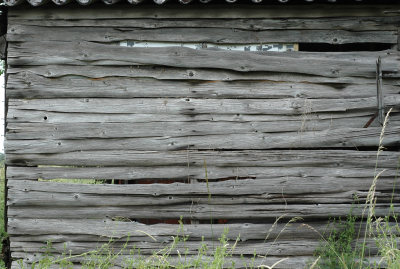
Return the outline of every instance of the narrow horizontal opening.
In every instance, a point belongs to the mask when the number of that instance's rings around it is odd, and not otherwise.
[[[317,43],[299,43],[299,51],[312,52],[340,52],[363,51],[379,51],[388,50],[392,48],[393,44],[385,43],[361,43],[339,44]]]
[[[142,224],[148,225],[163,224],[180,224],[180,221],[183,225],[194,224],[225,224],[229,223],[227,219],[215,219],[209,220],[211,219],[203,220],[195,220],[187,218],[175,219],[133,219],[122,217],[113,217],[112,219],[113,221],[126,222],[138,222]]]
[[[50,179],[45,179],[39,178],[38,181],[45,182],[53,182],[60,183],[79,184],[102,184],[106,183],[106,180],[100,179],[66,179],[62,178]]]

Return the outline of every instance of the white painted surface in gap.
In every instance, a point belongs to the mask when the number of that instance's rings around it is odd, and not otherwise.
[[[298,44],[243,44],[225,44],[203,43],[189,43],[167,42],[156,42],[136,41],[132,41],[128,40],[119,42],[119,45],[125,47],[153,48],[166,47],[183,47],[195,49],[216,49],[238,51],[260,52],[264,51],[277,52],[294,51],[298,51]]]

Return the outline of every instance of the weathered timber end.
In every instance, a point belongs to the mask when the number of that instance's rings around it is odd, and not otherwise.
[[[7,102],[6,142],[7,212],[12,258],[29,265],[41,258],[45,241],[51,241],[54,254],[62,253],[65,246],[73,255],[89,251],[115,237],[115,249],[121,248],[129,235],[129,245],[139,247],[145,256],[167,245],[178,232],[180,218],[184,223],[184,234],[190,236],[185,246],[190,257],[195,255],[201,239],[211,248],[226,226],[232,241],[241,236],[231,259],[241,269],[256,253],[267,257],[255,257],[255,265],[271,265],[284,258],[275,268],[304,268],[313,261],[312,255],[330,218],[347,216],[353,207],[353,215],[360,217],[374,176],[381,129],[378,112],[392,110],[383,139],[384,151],[379,155],[378,169],[383,171],[376,188],[376,216],[385,216],[392,201],[395,212],[400,213],[399,192],[400,178],[396,176],[400,154],[400,53],[399,48],[400,4],[395,1],[372,1],[328,4],[324,1],[308,4],[301,1],[286,5],[272,1],[259,4],[241,2],[237,4],[218,3],[182,5],[171,1],[159,7],[150,2],[135,6],[108,0],[103,3],[54,1],[27,0],[36,9],[21,0],[7,0],[6,21],[0,28],[7,35],[0,38],[0,56],[7,60],[6,98]],[[298,219],[291,226],[285,226],[292,218]],[[379,73],[376,64],[379,57],[381,62]],[[178,253],[172,253],[173,259],[179,260]]]

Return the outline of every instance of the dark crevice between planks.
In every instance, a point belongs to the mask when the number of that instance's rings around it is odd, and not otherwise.
[[[385,43],[361,43],[339,44],[317,43],[299,43],[299,51],[312,52],[341,52],[364,51],[381,51],[388,50],[392,49],[393,44]]]
[[[220,219],[200,220],[196,220],[188,218],[174,219],[155,219],[157,218],[151,219],[135,219],[123,218],[116,217],[112,218],[113,221],[132,222],[136,222],[147,225],[164,224],[181,224],[185,225],[196,224],[224,224],[231,223],[226,219]]]

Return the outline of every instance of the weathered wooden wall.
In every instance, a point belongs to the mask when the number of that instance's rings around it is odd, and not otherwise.
[[[81,8],[9,9],[8,32],[7,134],[8,225],[13,259],[23,259],[28,264],[38,259],[44,241],[51,240],[55,251],[64,251],[64,242],[74,254],[92,249],[111,237],[124,238],[130,233],[130,240],[146,255],[168,242],[178,229],[176,224],[145,225],[146,219],[168,220],[182,218],[186,221],[185,232],[190,238],[187,244],[191,256],[203,235],[208,244],[228,225],[231,239],[242,238],[233,254],[238,266],[243,266],[240,254],[250,257],[256,252],[268,258],[257,258],[255,262],[270,265],[287,256],[276,268],[302,268],[309,262],[320,236],[300,223],[307,223],[322,232],[329,217],[347,216],[357,196],[361,204],[352,212],[359,217],[375,172],[376,153],[381,129],[376,119],[368,128],[364,128],[376,111],[375,60],[381,55],[383,64],[385,104],[393,108],[383,143],[387,149],[380,155],[378,168],[385,170],[378,181],[376,215],[381,216],[387,213],[399,158],[400,130],[400,74],[399,53],[396,49],[400,24],[400,17],[390,11],[400,6],[318,6],[314,8],[282,6],[212,6],[205,7],[168,6],[160,8],[146,6],[127,8],[123,6]],[[123,40],[173,42],[248,43],[297,43],[348,44],[381,43],[394,48],[384,51],[259,53],[211,50],[195,50],[181,47],[149,48],[119,47],[118,42]],[[47,182],[43,179],[81,179],[122,180],[135,184],[124,185],[98,184],[94,185]],[[288,220],[294,216],[303,219],[280,233]],[[214,224],[210,232],[210,217],[228,224]],[[400,212],[400,199],[395,195],[394,210]],[[273,222],[280,216],[281,222],[273,229]],[[153,235],[158,241],[154,242],[145,233]],[[207,169],[209,185],[204,181]]]

